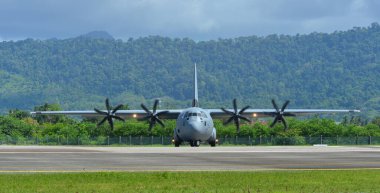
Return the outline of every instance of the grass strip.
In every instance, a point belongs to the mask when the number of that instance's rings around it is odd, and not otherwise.
[[[380,170],[295,170],[290,171],[258,171],[248,172],[232,171],[210,172],[95,172],[73,173],[4,173],[0,174],[0,192],[47,192],[51,193],[60,192],[79,192],[83,193],[120,192],[251,192],[249,193],[258,192],[379,192],[380,188]]]

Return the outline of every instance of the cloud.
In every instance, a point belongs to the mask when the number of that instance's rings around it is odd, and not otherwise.
[[[132,0],[128,1],[120,0],[107,1],[99,0],[67,0],[63,1],[57,0],[2,0],[0,4],[0,36],[4,39],[17,39],[29,37],[42,39],[55,37],[60,38],[74,37],[95,30],[104,30],[118,38],[126,39],[130,37],[136,37],[152,35],[157,35],[173,37],[188,37],[199,40],[225,38],[252,35],[285,34],[308,33],[316,31],[321,32],[330,32],[349,29],[355,26],[368,26],[373,22],[379,21],[380,15],[378,9],[380,5],[379,1],[373,0],[281,0],[185,0],[181,1],[175,0]]]

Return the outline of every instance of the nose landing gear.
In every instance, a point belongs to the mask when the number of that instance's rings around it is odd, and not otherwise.
[[[200,145],[200,141],[198,140],[194,141],[190,141],[190,146],[193,147],[199,147]]]

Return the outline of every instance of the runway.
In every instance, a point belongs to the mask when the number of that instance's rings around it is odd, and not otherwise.
[[[236,170],[240,171],[275,170],[301,170],[336,169],[380,169],[380,146],[368,146],[346,147],[332,146],[334,147],[294,146],[270,146],[266,147],[260,146],[220,147],[201,147],[197,148],[191,147],[182,147],[178,148],[170,147],[91,147],[69,146],[6,146],[0,145],[0,172],[73,172],[86,171],[90,172],[99,171],[232,171]]]

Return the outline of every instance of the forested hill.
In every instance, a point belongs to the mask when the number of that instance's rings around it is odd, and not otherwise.
[[[378,115],[380,107],[380,25],[375,23],[368,27],[330,33],[313,33],[305,35],[271,35],[264,37],[253,36],[197,42],[190,39],[174,39],[156,36],[146,37],[124,41],[108,38],[80,36],[76,38],[64,39],[5,41],[0,43],[0,107],[3,112],[15,108],[31,110],[35,106],[47,102],[60,104],[65,109],[91,109],[95,106],[102,107],[105,97],[110,97],[112,104],[123,103],[138,109],[141,102],[148,102],[155,98],[161,98],[163,107],[183,107],[191,102],[193,86],[192,81],[193,62],[198,64],[200,106],[218,108],[222,106],[231,107],[232,98],[238,98],[240,106],[248,104],[255,108],[271,108],[270,99],[275,98],[280,103],[288,99],[292,101],[288,108],[359,108],[372,115]]]

